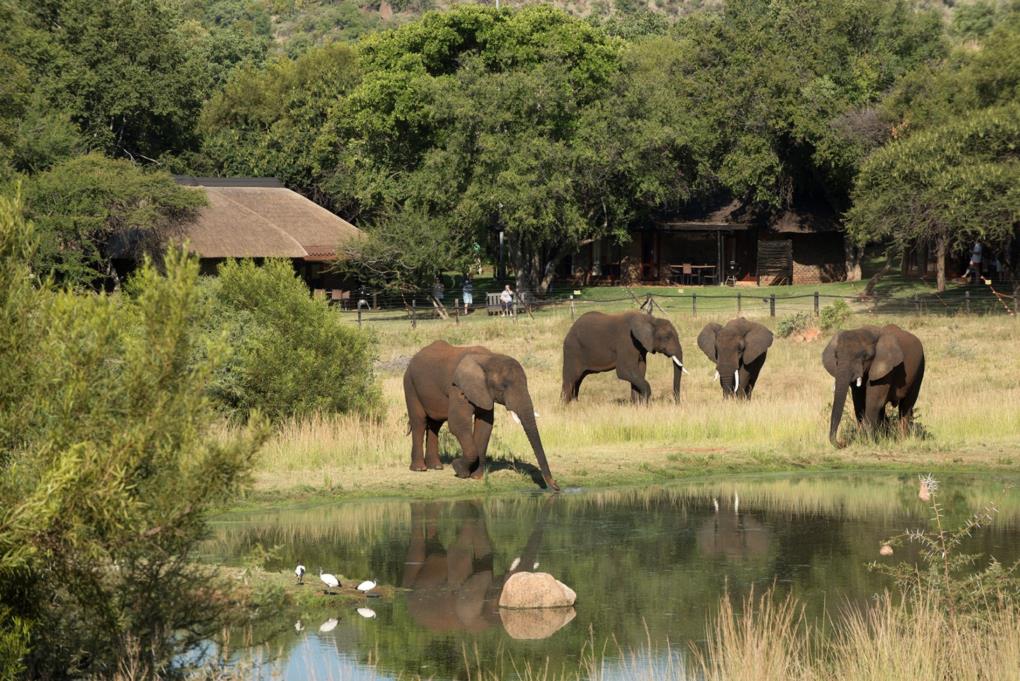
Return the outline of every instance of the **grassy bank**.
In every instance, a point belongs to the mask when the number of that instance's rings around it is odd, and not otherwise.
[[[916,414],[924,434],[899,441],[860,442],[836,451],[825,439],[833,382],[821,366],[820,355],[828,336],[807,344],[776,338],[751,403],[723,402],[711,362],[696,348],[695,337],[706,322],[731,319],[733,312],[692,316],[689,311],[666,310],[679,330],[690,375],[684,377],[682,405],[676,406],[669,396],[671,365],[662,357],[650,356],[648,377],[653,389],[653,402],[644,408],[629,404],[629,387],[610,373],[587,377],[578,404],[560,405],[561,341],[571,324],[569,309],[561,308],[514,320],[476,314],[460,322],[429,321],[412,330],[406,322],[376,322],[369,325],[379,342],[377,376],[383,389],[384,413],[377,421],[354,416],[308,419],[284,424],[262,451],[256,472],[255,499],[312,496],[459,496],[538,489],[532,479],[534,459],[523,433],[503,408],[497,407],[488,474],[482,482],[457,480],[449,467],[437,472],[413,473],[408,470],[410,448],[401,380],[407,360],[420,348],[438,338],[457,344],[479,344],[517,357],[527,370],[530,388],[540,415],[539,425],[554,474],[563,487],[641,484],[719,472],[770,471],[799,469],[1020,470],[1020,357],[1014,351],[1020,340],[1020,323],[1007,316],[901,317],[855,315],[848,325],[897,323],[919,335],[926,347],[927,371]],[[444,429],[440,449],[447,460],[458,454],[456,442]],[[599,309],[634,309],[633,303],[600,304]],[[775,328],[765,310],[745,311]]]

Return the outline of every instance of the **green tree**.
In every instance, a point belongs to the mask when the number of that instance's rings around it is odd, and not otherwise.
[[[945,259],[948,254],[964,250],[977,240],[1005,250],[1016,237],[1020,214],[1020,106],[1010,105],[981,110],[952,122],[925,130],[888,144],[870,155],[863,165],[853,193],[853,206],[848,215],[848,231],[859,243],[888,238],[901,250],[917,242],[933,243],[937,257],[937,284],[939,292],[946,289]]]
[[[126,160],[115,160],[93,153],[62,162],[47,171],[33,176],[26,186],[26,203],[28,214],[36,222],[39,243],[34,262],[36,270],[45,274],[52,273],[58,282],[79,287],[118,281],[112,265],[112,257],[137,257],[146,252],[159,253],[168,237],[172,236],[206,199],[201,192],[180,186],[166,173],[145,170]]]
[[[345,323],[321,301],[311,298],[306,284],[295,275],[292,264],[286,260],[271,260],[260,266],[249,260],[238,262],[230,261],[221,266],[217,277],[206,281],[207,302],[203,325],[213,338],[226,334],[232,349],[230,356],[215,373],[208,390],[221,408],[243,419],[257,411],[274,421],[317,413],[376,412],[380,397],[372,372],[375,349],[374,341],[370,334]]]
[[[171,677],[193,662],[203,642],[222,625],[219,582],[191,559],[205,533],[206,512],[235,493],[245,482],[265,430],[257,427],[225,440],[210,433],[216,417],[205,390],[226,349],[221,340],[211,344],[198,334],[198,262],[173,252],[166,258],[164,275],[147,265],[136,277],[131,295],[113,296],[56,292],[34,285],[31,271],[32,229],[21,217],[18,203],[0,198],[0,401],[0,624],[0,661],[9,666],[12,655],[36,678],[109,677],[129,671],[138,678]]]
[[[12,0],[4,5],[8,20],[0,31],[0,43],[29,69],[33,84],[55,111],[66,112],[79,127],[89,149],[100,149],[111,155],[154,159],[166,152],[195,145],[194,129],[203,95],[203,63],[190,52],[176,5],[158,0],[113,0],[97,3],[90,0]]]

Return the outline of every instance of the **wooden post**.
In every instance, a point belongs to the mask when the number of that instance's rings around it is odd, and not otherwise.
[[[572,293],[569,298],[570,302],[569,304],[570,308],[570,315],[572,322],[575,318],[575,306],[574,297]]]
[[[917,294],[914,294],[913,299],[915,311],[916,315],[920,316],[920,302]]]
[[[814,295],[814,315],[818,317],[820,313],[819,308],[819,292],[815,290]]]
[[[372,309],[377,310],[378,310],[378,292],[376,291],[372,293],[373,302],[372,305]]]
[[[769,299],[770,307],[770,316],[775,318],[775,293],[771,294]]]
[[[459,325],[460,308],[459,301],[455,301],[455,306],[454,304],[455,314],[455,324]]]
[[[362,307],[359,300],[357,307],[357,321],[359,328],[362,326]]]
[[[416,304],[416,300],[412,298],[412,308],[411,323],[412,329],[415,329],[417,325]]]
[[[737,310],[738,314],[740,314],[742,310],[742,295],[740,291],[738,291],[736,296],[737,300]]]
[[[697,296],[696,292],[692,292],[692,316],[697,317]]]
[[[970,299],[970,291],[966,289],[965,294],[965,309],[968,314],[971,312]]]

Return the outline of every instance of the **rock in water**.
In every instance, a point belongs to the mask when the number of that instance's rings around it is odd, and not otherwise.
[[[510,577],[504,585],[498,605],[503,608],[519,609],[528,608],[545,608],[568,607],[574,605],[577,593],[547,573],[517,572]]]
[[[564,608],[522,609],[501,608],[498,614],[508,635],[516,640],[538,640],[547,638],[563,627],[575,618],[577,612],[571,607]]]

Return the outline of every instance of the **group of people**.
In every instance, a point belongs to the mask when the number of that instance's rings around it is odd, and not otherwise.
[[[473,304],[473,279],[469,271],[464,277],[461,284],[463,311],[465,315],[469,314]],[[514,312],[514,291],[508,283],[499,296],[501,316],[512,316]],[[436,276],[433,286],[432,296],[439,305],[444,305],[445,287],[441,277]]]

